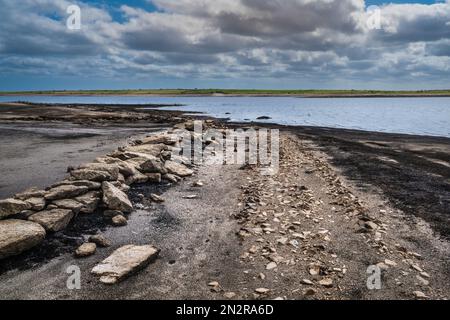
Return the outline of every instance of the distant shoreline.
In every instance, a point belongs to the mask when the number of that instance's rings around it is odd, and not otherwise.
[[[412,91],[388,91],[366,90],[241,90],[201,89],[197,90],[173,89],[162,89],[160,90],[90,90],[68,91],[46,91],[0,92],[0,96],[91,96],[144,96],[155,97],[159,96],[170,97],[180,96],[181,97],[287,97],[310,98],[384,98],[407,97],[450,97],[450,90],[434,90]]]

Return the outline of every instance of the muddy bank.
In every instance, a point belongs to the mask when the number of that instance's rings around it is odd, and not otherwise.
[[[92,160],[98,156],[108,153],[126,142],[129,138],[157,131],[167,127],[172,122],[180,121],[179,113],[140,110],[141,106],[121,106],[55,105],[14,103],[9,104],[0,104],[0,140],[1,150],[0,165],[2,177],[0,181],[0,198],[6,198],[31,186],[42,188],[62,179],[68,166],[75,166]]]
[[[60,124],[56,123],[28,122],[24,124],[13,123],[0,124],[0,140],[1,150],[0,165],[2,177],[0,181],[0,198],[7,198],[32,186],[43,188],[63,179],[67,174],[67,167],[76,166],[94,159],[111,151],[122,145],[130,138],[164,129],[165,125],[155,124],[148,124],[144,126],[129,127],[125,126],[86,126],[69,123]]]

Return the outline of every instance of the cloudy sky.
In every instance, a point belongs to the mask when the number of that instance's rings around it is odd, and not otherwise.
[[[450,0],[439,1],[313,0],[137,0],[121,1],[83,0],[0,0],[0,90],[159,88],[267,88],[290,89],[295,88],[416,89],[450,88]],[[67,27],[67,8],[74,3],[81,8],[81,30],[72,30]],[[367,8],[373,5],[379,6],[379,12]],[[376,24],[378,12],[380,17],[380,26]]]

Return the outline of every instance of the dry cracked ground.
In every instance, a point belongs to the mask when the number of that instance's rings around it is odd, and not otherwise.
[[[153,186],[139,185],[131,190],[130,199],[137,210],[129,216],[128,225],[118,228],[105,228],[102,234],[113,243],[109,248],[99,248],[96,254],[82,259],[75,259],[72,254],[65,254],[26,270],[13,270],[0,275],[0,298],[7,299],[276,299],[450,299],[449,276],[449,243],[435,235],[425,221],[410,216],[392,207],[381,192],[363,190],[344,178],[337,168],[332,166],[327,156],[312,142],[285,131],[281,137],[280,171],[272,176],[262,176],[257,167],[201,165],[197,168],[194,176],[167,188],[155,190]],[[151,244],[161,250],[158,258],[142,270],[125,280],[112,286],[101,284],[96,276],[91,274],[92,268],[118,248],[130,244],[140,245]],[[67,290],[67,267],[75,265],[81,269],[81,290]],[[163,199],[150,198],[156,191]],[[376,278],[380,271],[380,283]]]

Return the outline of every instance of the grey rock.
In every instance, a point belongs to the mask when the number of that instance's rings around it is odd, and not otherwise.
[[[128,245],[115,250],[110,256],[93,268],[91,272],[96,275],[100,276],[100,282],[107,284],[114,284],[124,279],[134,273],[142,269],[155,259],[156,259],[159,254],[160,250],[150,245],[139,246],[133,245]]]
[[[117,210],[125,213],[129,213],[134,209],[127,195],[123,192],[110,183],[105,181],[102,186],[103,194],[103,201],[107,208],[111,210]]]
[[[105,248],[111,246],[111,241],[104,236],[102,235],[94,235],[89,238],[89,242],[95,243],[97,246]]]
[[[42,197],[35,197],[24,200],[31,205],[31,209],[35,211],[40,211],[44,209],[46,205],[46,200]]]
[[[63,181],[53,185],[52,188],[58,187],[64,185],[84,186],[88,188],[90,190],[88,191],[99,190],[101,187],[101,183],[92,181],[84,180],[77,180],[73,181],[65,180]]]
[[[114,181],[118,179],[118,172],[117,170],[117,175],[112,175],[108,172],[104,171],[85,169],[78,169],[80,170],[75,170],[71,172],[71,177],[76,180],[87,180],[97,182],[110,181]]]
[[[161,160],[155,159],[153,160],[148,160],[142,164],[141,165],[139,169],[141,172],[146,173],[158,173],[163,175],[168,173],[168,172]]]
[[[76,198],[74,199],[77,201],[82,204],[82,206],[80,210],[80,213],[86,214],[90,214],[95,212],[99,205],[101,200],[101,193],[97,191],[92,191]]]
[[[0,219],[3,219],[13,215],[18,214],[23,211],[31,209],[32,207],[30,204],[24,201],[10,198],[12,199],[0,200]]]
[[[73,198],[86,193],[89,191],[88,187],[84,186],[67,185],[63,185],[50,189],[48,192],[45,196],[46,201],[47,200],[57,200],[64,199]]]
[[[95,254],[97,246],[95,243],[85,243],[79,247],[75,252],[75,256],[79,258],[87,257],[92,255]]]
[[[185,177],[193,175],[194,171],[188,168],[184,165],[173,161],[166,161],[165,166],[169,173],[174,174],[180,177]]]
[[[29,217],[29,221],[38,223],[44,227],[47,231],[52,232],[57,232],[62,230],[66,228],[69,223],[74,216],[73,210],[61,209],[55,209],[53,210],[42,211],[33,215]]]
[[[28,221],[10,219],[8,220],[0,221],[0,260],[8,257],[17,255],[38,245],[43,241],[46,235],[45,229],[40,225],[36,223]]]
[[[128,223],[127,219],[123,216],[121,215],[117,215],[112,218],[112,224],[115,226],[126,226]]]
[[[71,210],[76,214],[78,214],[83,206],[84,205],[75,200],[71,199],[63,199],[61,200],[55,200],[55,201],[51,203],[55,205],[59,208],[62,209],[66,209]]]
[[[26,200],[30,198],[39,198],[44,197],[44,196],[46,193],[46,191],[42,190],[39,189],[34,187],[35,188],[31,188],[21,193],[16,194],[14,197],[15,198],[21,200]]]

